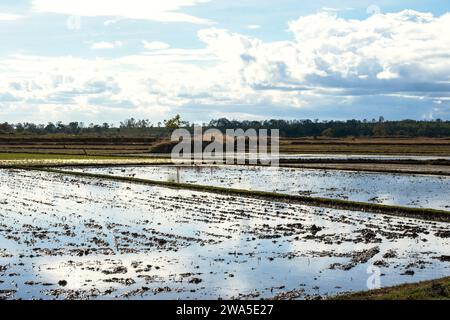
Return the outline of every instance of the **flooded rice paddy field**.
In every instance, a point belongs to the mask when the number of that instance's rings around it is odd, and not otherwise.
[[[279,158],[283,160],[302,160],[306,159],[311,160],[330,159],[331,160],[392,160],[417,160],[421,161],[434,160],[450,160],[450,156],[434,156],[406,155],[363,155],[347,154],[349,155],[341,154],[281,154]]]
[[[439,278],[450,275],[450,224],[373,214],[308,206],[118,182],[74,177],[50,173],[0,169],[0,298],[11,299],[107,299],[208,299],[227,298],[250,299],[271,298],[282,299],[293,298],[304,299],[352,291],[367,290],[367,280],[379,273],[382,286]]]
[[[377,161],[384,160],[388,161],[403,160],[425,161],[434,160],[450,160],[450,156],[439,155],[435,156],[431,155],[390,155],[368,154],[332,154],[328,153],[324,154],[306,154],[304,153],[300,154],[282,153],[275,156],[269,155],[263,155],[251,154],[250,153],[250,158],[266,160],[276,158],[282,160],[357,160],[372,160]],[[128,154],[127,156],[134,157],[132,156],[156,158],[160,157],[171,158],[171,153],[159,154],[152,153],[150,154]],[[237,154],[238,157],[243,158],[249,155]]]
[[[135,167],[125,166],[123,167],[95,167],[66,169],[75,171],[141,178],[145,179],[178,182],[231,188],[273,192],[294,195],[302,195],[392,205],[450,210],[450,176],[417,175],[385,173],[376,173],[334,170],[243,166],[141,166]]]

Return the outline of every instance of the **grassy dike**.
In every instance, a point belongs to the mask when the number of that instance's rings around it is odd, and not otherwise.
[[[450,211],[439,210],[423,208],[414,208],[357,202],[337,199],[333,199],[283,194],[269,192],[226,188],[222,187],[209,186],[163,181],[159,181],[128,177],[124,177],[108,175],[66,171],[57,169],[21,166],[16,166],[15,169],[41,171],[52,173],[90,178],[99,179],[105,179],[114,181],[157,186],[179,189],[183,189],[195,191],[238,196],[242,197],[257,198],[265,200],[305,204],[320,207],[324,207],[348,210],[386,214],[437,221],[450,222]]]
[[[331,300],[450,300],[450,277],[440,279],[416,283],[408,284],[368,291],[341,295],[331,298]]]

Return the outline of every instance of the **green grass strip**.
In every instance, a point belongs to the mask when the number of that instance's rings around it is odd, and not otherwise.
[[[151,180],[129,177],[124,177],[108,175],[79,172],[74,172],[48,168],[18,167],[16,169],[40,171],[68,175],[90,178],[101,179],[138,184],[159,186],[178,189],[184,189],[202,192],[230,195],[276,201],[300,203],[320,207],[326,207],[340,209],[386,214],[437,221],[450,222],[450,211],[422,208],[415,208],[358,202],[345,200],[282,194],[270,192],[238,189],[232,189],[221,187],[200,185],[162,181]]]
[[[450,277],[446,278],[409,284],[405,284],[397,286],[368,291],[341,295],[332,298],[329,300],[450,300]]]

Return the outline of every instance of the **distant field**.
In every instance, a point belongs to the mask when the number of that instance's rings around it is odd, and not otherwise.
[[[103,137],[104,138],[82,137],[20,137],[0,136],[0,153],[25,153],[79,155],[88,156],[135,155],[150,153],[154,151],[158,153],[170,153],[173,143],[167,140],[158,139],[153,137],[143,138]],[[345,138],[341,139],[329,138],[280,138],[280,153],[287,153],[310,154],[312,153],[325,154],[335,153],[340,154],[394,154],[417,155],[450,155],[450,138]]]
[[[280,152],[285,153],[333,153],[356,154],[388,154],[433,155],[450,155],[450,139],[408,138],[362,138],[354,139],[350,138],[340,139],[325,139],[321,138],[317,139],[299,138],[282,138],[280,142]]]
[[[28,153],[51,154],[81,155],[88,156],[102,156],[128,154],[135,154],[148,153],[153,145],[158,141],[154,138],[143,138],[101,137],[99,138],[91,137],[17,137],[0,136],[0,152],[5,153]]]
[[[282,141],[287,143],[294,144],[329,144],[345,144],[356,145],[360,144],[381,145],[387,144],[408,145],[450,145],[450,138],[427,138],[423,137],[413,138],[400,138],[396,137],[374,138],[368,138],[360,137],[356,138],[352,137],[342,138],[332,138],[318,137],[316,138],[307,137],[303,138],[282,138]]]
[[[3,160],[96,160],[103,159],[101,160],[110,159],[119,159],[122,157],[116,157],[94,156],[70,155],[60,154],[61,155],[53,154],[42,154],[34,153],[36,154],[24,153],[0,153],[0,161]]]

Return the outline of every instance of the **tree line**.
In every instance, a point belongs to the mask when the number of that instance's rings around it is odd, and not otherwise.
[[[224,132],[228,129],[280,129],[280,136],[289,137],[355,137],[450,137],[450,121],[444,121],[439,119],[430,121],[405,120],[399,121],[385,121],[382,116],[377,120],[320,121],[316,120],[283,120],[245,121],[231,120],[224,118],[212,120],[208,123],[203,123],[204,129],[216,128]],[[6,122],[0,124],[0,134],[44,135],[53,134],[86,135],[140,135],[169,136],[173,129],[180,128],[192,128],[192,124],[183,120],[177,114],[175,117],[162,122],[153,123],[147,119],[138,120],[133,118],[124,120],[117,126],[109,123],[85,125],[81,122],[72,122],[65,124],[61,122],[44,124],[22,123],[13,124]]]
[[[365,120],[330,121],[308,120],[276,120],[254,121],[243,121],[229,120],[225,118],[211,121],[208,126],[212,128],[224,129],[229,128],[234,129],[239,128],[246,129],[250,128],[261,129],[268,129],[275,128],[280,130],[280,136],[289,137],[316,137],[320,136],[331,137],[427,137],[450,137],[450,121],[443,121],[439,119],[431,121],[404,120],[400,121],[385,121],[382,116],[377,120],[374,119],[370,121]]]
[[[91,123],[87,125],[82,122],[76,122],[64,123],[60,121],[55,123],[51,122],[44,124],[29,123],[29,122],[13,124],[8,122],[0,123],[0,134],[42,135],[61,134],[74,135],[103,135],[130,134],[152,134],[164,128],[161,122],[154,124],[149,119],[137,119],[131,118],[123,121],[117,126],[111,123],[107,123],[97,124]]]

